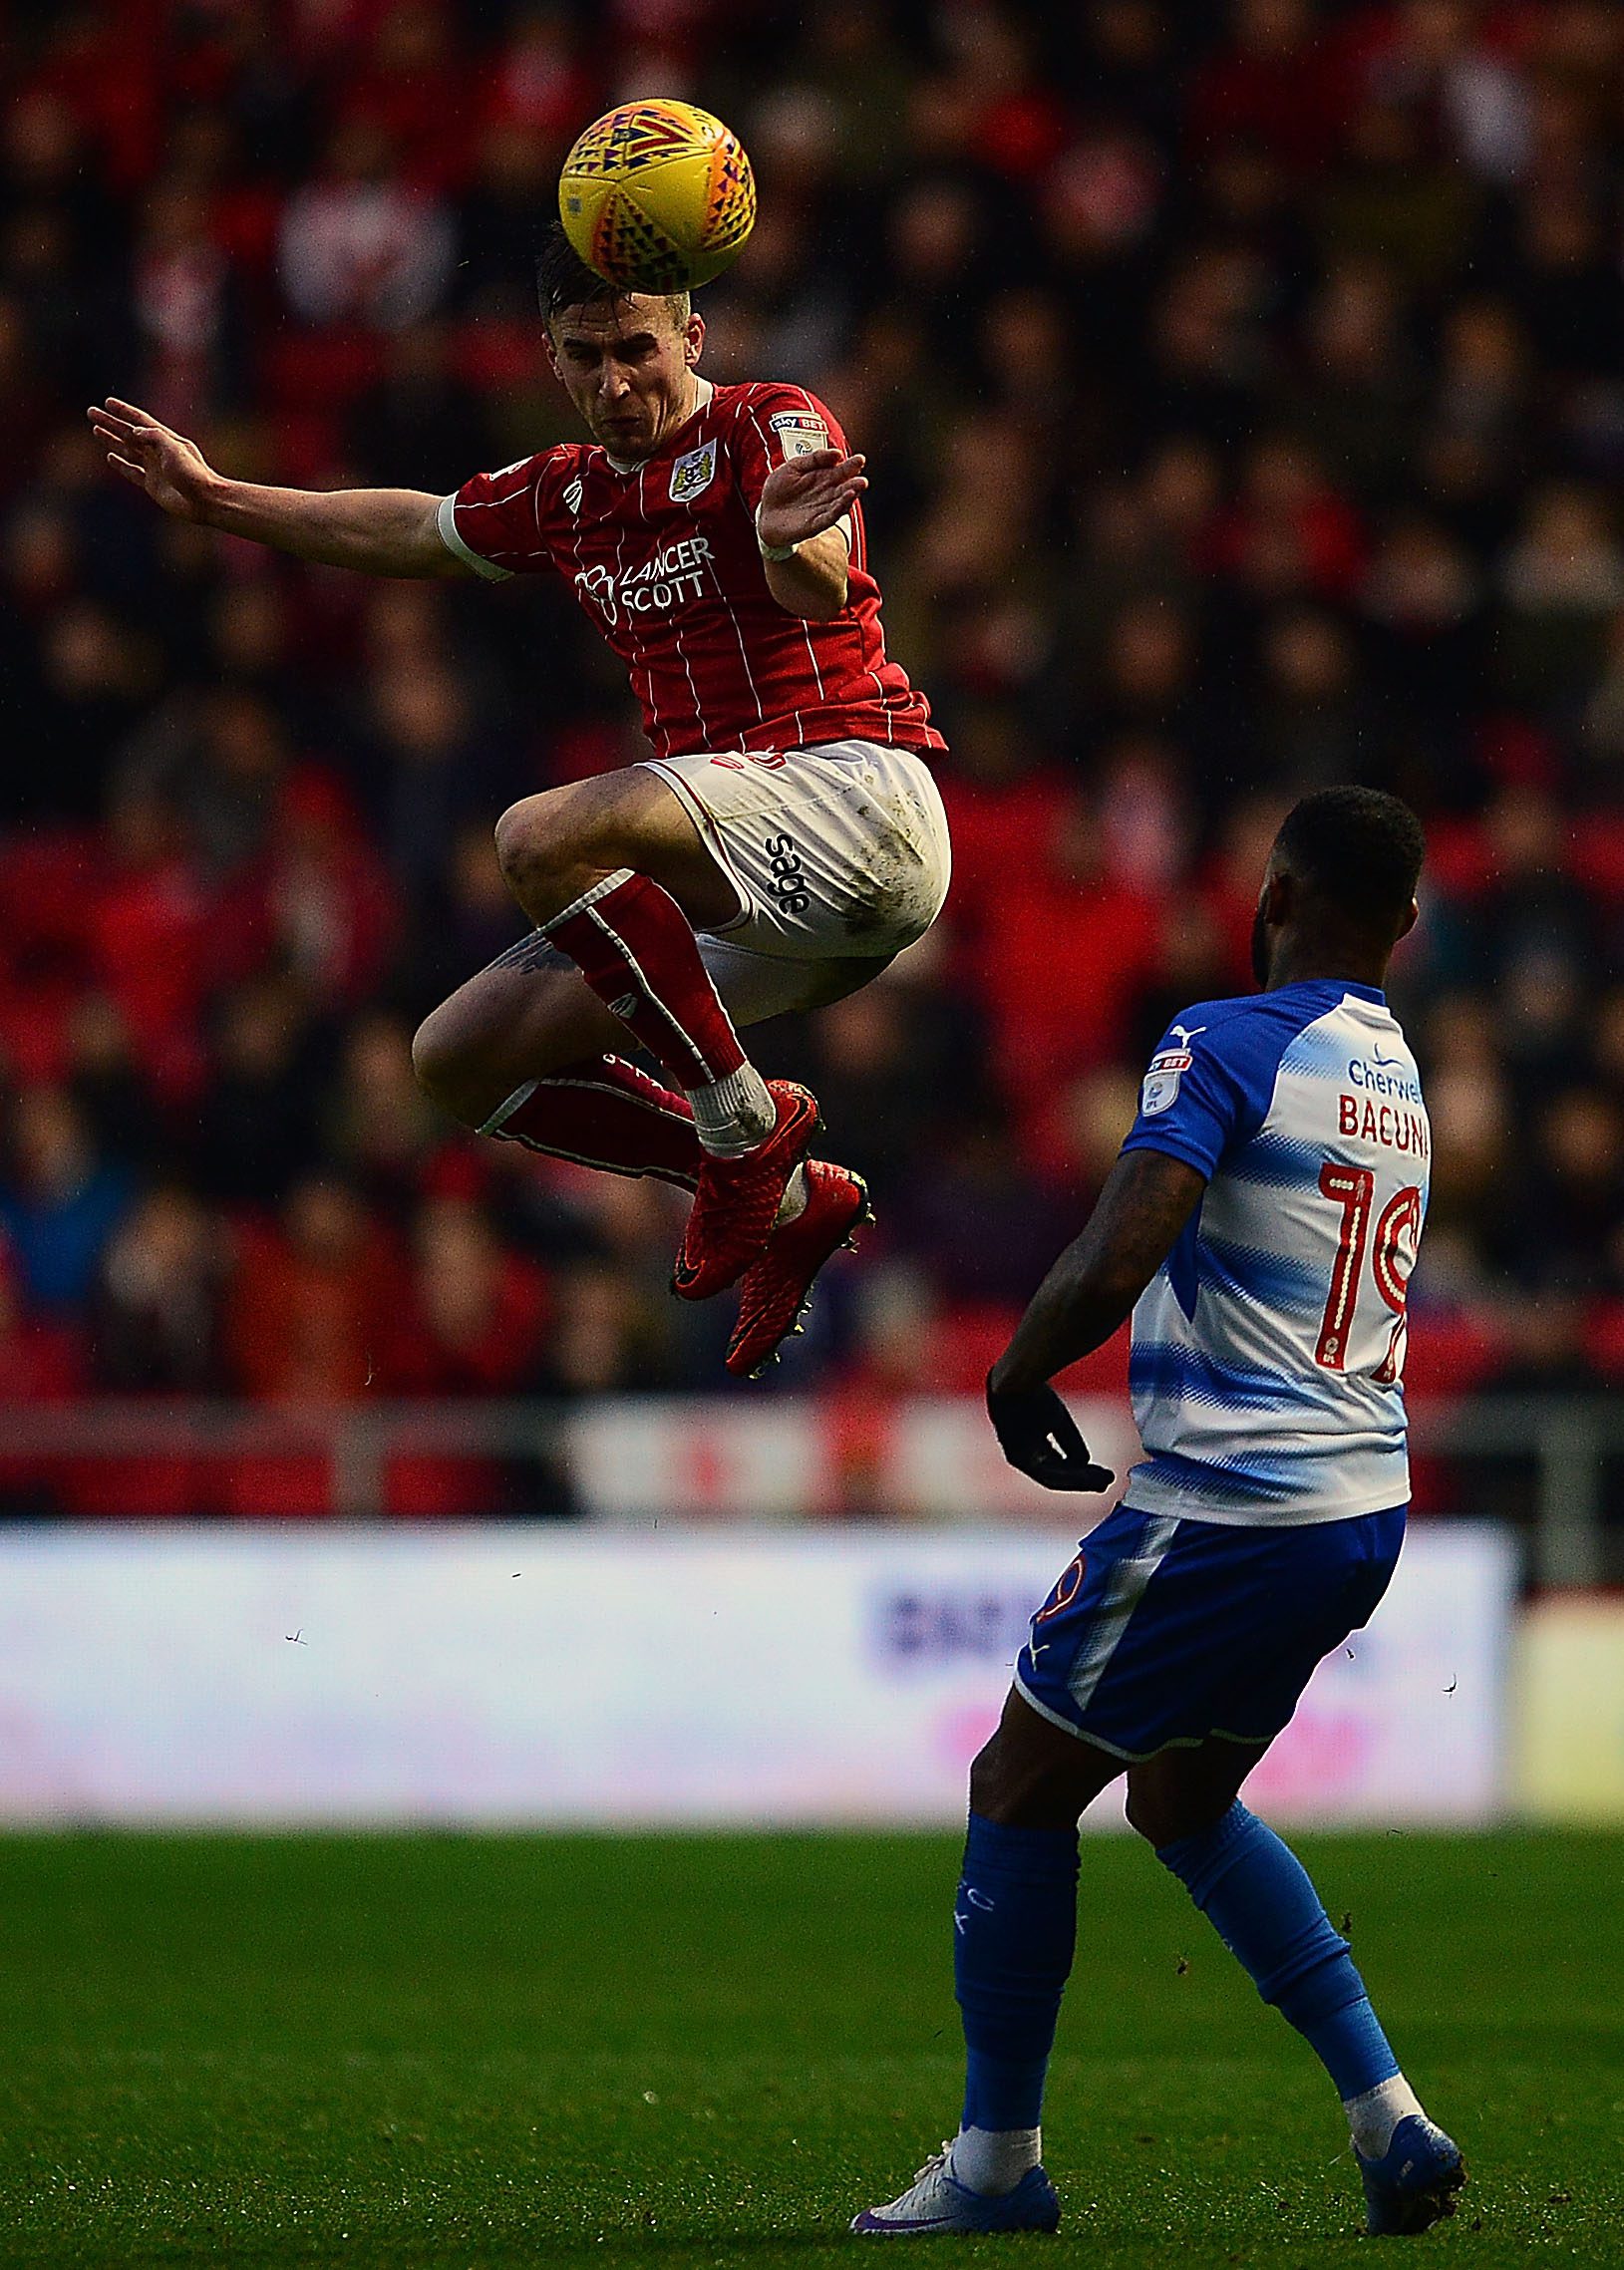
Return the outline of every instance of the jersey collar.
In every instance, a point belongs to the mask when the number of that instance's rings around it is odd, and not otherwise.
[[[618,475],[625,477],[641,472],[643,468],[663,455],[673,442],[677,440],[711,404],[715,391],[713,383],[701,376],[696,381],[698,391],[695,408],[689,419],[662,443],[649,457],[635,461],[621,461],[604,450],[605,463]]]
[[[1317,977],[1292,981],[1270,991],[1292,991],[1300,988],[1333,991],[1342,996],[1351,996],[1385,1009],[1388,1005],[1384,991],[1358,981],[1328,977]]]

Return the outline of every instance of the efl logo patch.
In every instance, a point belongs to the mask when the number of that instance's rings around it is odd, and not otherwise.
[[[572,515],[578,515],[581,507],[583,492],[583,478],[577,474],[566,486],[562,493],[564,503]]]
[[[1193,1059],[1187,1050],[1166,1050],[1158,1053],[1152,1060],[1141,1086],[1140,1099],[1140,1116],[1153,1117],[1163,1112],[1173,1104],[1178,1096],[1182,1072],[1190,1067]]]
[[[673,464],[669,487],[670,499],[676,503],[686,503],[701,494],[711,484],[715,475],[717,459],[717,443],[713,438],[699,448],[680,457]]]
[[[1034,1624],[1042,1623],[1064,1612],[1076,1598],[1081,1588],[1086,1571],[1086,1556],[1081,1550],[1056,1582],[1048,1601],[1038,1610],[1032,1620]]]
[[[779,437],[785,461],[811,455],[829,446],[828,431],[824,423],[813,414],[806,412],[789,412],[772,415],[769,422],[772,431]]]

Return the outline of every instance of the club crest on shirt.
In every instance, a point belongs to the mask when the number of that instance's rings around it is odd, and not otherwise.
[[[773,415],[769,422],[772,431],[778,436],[786,461],[810,455],[829,446],[827,429],[822,420],[808,412],[786,412]]]
[[[1182,1074],[1192,1064],[1192,1056],[1186,1048],[1160,1051],[1153,1057],[1141,1085],[1140,1098],[1140,1115],[1146,1117],[1153,1117],[1167,1110],[1177,1098]]]
[[[669,487],[670,500],[676,503],[686,503],[701,494],[710,485],[715,475],[717,458],[717,444],[714,438],[697,449],[678,457],[673,464]]]

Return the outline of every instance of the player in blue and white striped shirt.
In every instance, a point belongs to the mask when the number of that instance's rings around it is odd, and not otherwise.
[[[1131,1391],[1145,1458],[1035,1616],[999,1729],[972,1767],[969,1834],[955,1914],[955,1970],[969,2060],[960,2134],[899,2199],[856,2217],[855,2230],[894,2235],[1055,2228],[1059,2203],[1040,2161],[1044,2074],[1075,1943],[1079,1814],[1124,1773],[1130,1815],[1255,1981],[1325,2063],[1347,2110],[1373,2232],[1415,2233],[1451,2211],[1464,2175],[1460,2150],[1425,2114],[1389,2046],[1347,1949],[1290,1849],[1239,1801],[1239,1787],[1292,1713],[1317,1662],[1371,1617],[1397,1564],[1409,1492],[1402,1373],[1407,1290],[1427,1206],[1430,1134],[1415,1062],[1381,991],[1392,948],[1412,925],[1425,840],[1408,807],[1374,791],[1335,788],[1302,801],[1287,817],[1269,857],[1253,935],[1257,995],[1195,1005],[1168,1028],[1144,1077],[1138,1116],[1087,1228],[1049,1274],[989,1381],[989,1409],[1010,1461],[1058,1490],[1108,1486],[1050,1381],[1133,1318]]]

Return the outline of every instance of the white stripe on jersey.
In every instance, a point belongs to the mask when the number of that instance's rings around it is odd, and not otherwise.
[[[507,579],[512,572],[470,548],[456,527],[456,497],[455,492],[443,498],[437,508],[436,519],[439,533],[447,548],[483,579],[491,580]]]
[[[681,626],[680,611],[673,611],[670,619],[677,649],[683,665],[694,707],[701,747],[709,747],[711,739],[698,694]],[[646,497],[646,465],[643,479],[639,480],[637,494],[640,514],[646,527],[648,520]],[[665,725],[664,730],[668,747],[659,754],[669,754],[676,737],[672,729]],[[698,422],[699,434],[703,436],[705,418],[703,414]],[[703,446],[702,439],[696,446]]]
[[[883,684],[876,670],[864,660],[863,634],[860,623],[853,622],[853,630],[858,646],[858,662],[873,682],[876,699],[885,712],[888,746],[894,746],[894,718],[885,694]],[[852,508],[853,531],[855,540],[854,566],[859,572],[867,573],[866,534],[859,501]],[[880,656],[884,660],[883,633],[877,621],[874,629],[879,642]]]
[[[631,674],[631,693],[650,718],[654,718],[654,676],[647,664],[628,661],[627,668]],[[627,571],[627,531],[623,529],[615,537],[615,590],[620,590],[620,584]],[[581,514],[574,521],[574,565],[581,568]],[[643,470],[638,470],[638,494],[643,491]],[[643,672],[643,692],[638,692],[638,672]],[[662,730],[670,734],[670,726]]]
[[[456,526],[457,491],[442,502],[437,517],[440,532],[454,553],[487,579],[495,580],[510,576],[515,570],[487,560],[465,542]],[[502,508],[512,503],[527,485],[532,487],[532,517],[539,533],[539,489],[549,453],[544,453],[531,485],[522,480],[503,493],[481,499],[469,499],[460,506],[463,511]],[[550,550],[543,545],[520,552],[508,552],[513,560],[551,559]],[[500,480],[513,473],[522,472],[529,461],[521,461],[517,466],[507,468],[491,479]]]
[[[772,462],[773,453],[771,444],[762,429],[753,406],[746,403],[746,413],[754,426],[768,461],[770,475],[774,468]],[[822,694],[821,678],[817,671],[815,656],[812,652],[810,630],[802,617],[802,630],[816,679],[820,698]],[[802,713],[799,708],[793,712],[797,729],[796,746],[806,746],[807,735]]]
[[[706,565],[718,595],[726,609],[733,626],[750,692],[758,711],[758,721],[765,725],[765,714],[750,664],[742,632],[736,612],[712,560],[708,556]]]
[[[523,476],[512,487],[487,498],[470,500],[462,506],[464,510],[490,508],[511,502],[527,485],[528,479],[527,469],[528,461],[519,461],[519,463],[489,477],[493,483],[502,481],[515,474]],[[540,476],[539,469],[534,478],[538,486]]]
[[[576,573],[572,592],[578,604],[581,600],[581,581],[587,572],[582,554],[583,514],[578,510],[572,517],[572,547]],[[647,713],[652,714],[653,704],[637,693],[637,676],[639,664],[628,663],[633,683],[633,693]],[[617,547],[617,567],[623,567],[623,557]],[[645,667],[642,672],[645,685],[650,683],[649,674]],[[588,469],[584,465],[580,471],[583,484]],[[618,543],[623,545],[623,534]]]
[[[1407,1289],[1426,1207],[1431,1146],[1418,1072],[1402,1030],[1381,995],[1342,981],[1317,979],[1185,1009],[1158,1049],[1127,1147],[1161,1149],[1209,1176],[1199,1208],[1133,1311],[1130,1394],[1146,1459],[1131,1475],[1126,1498],[1137,1510],[1254,1526],[1282,1526],[1358,1515],[1400,1505],[1409,1497],[1405,1405],[1397,1377]]]
[[[578,605],[581,579],[586,572],[581,550],[582,531],[581,514],[578,509],[572,516],[572,544],[576,570],[571,591]],[[587,469],[583,466],[581,470],[584,490],[584,477]]]
[[[623,583],[625,570],[624,555],[625,532],[622,528],[617,534],[616,543],[616,569],[614,590],[617,595]],[[635,677],[637,665],[632,665],[635,689]],[[641,491],[641,476],[639,476],[639,494]],[[652,714],[652,703],[646,705]]]
[[[826,698],[821,671],[818,664],[810,624],[803,618],[803,629],[809,655],[817,689],[820,704],[826,706]],[[812,399],[805,389],[800,389],[809,414],[815,417],[817,413]],[[848,524],[845,530],[848,552],[850,543],[850,532]]]

